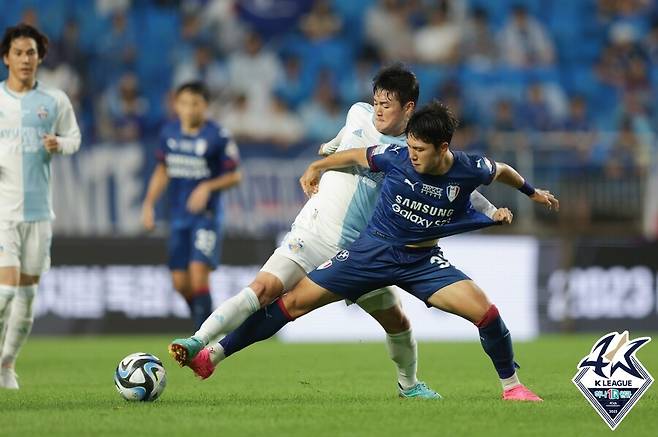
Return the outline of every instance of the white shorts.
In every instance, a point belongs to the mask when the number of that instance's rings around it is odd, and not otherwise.
[[[341,250],[338,246],[324,242],[315,235],[300,229],[292,229],[284,238],[281,244],[263,266],[261,270],[272,274],[281,280],[284,286],[284,290],[289,291],[303,278],[304,272],[308,273],[334,256]],[[392,287],[385,287],[370,292],[360,297],[356,303],[368,313],[393,307],[399,304],[398,296]],[[346,300],[347,305],[354,303]]]
[[[48,270],[51,262],[50,253],[52,234],[51,220],[31,222],[0,221],[0,267],[18,267],[21,273],[33,276],[39,276]]]

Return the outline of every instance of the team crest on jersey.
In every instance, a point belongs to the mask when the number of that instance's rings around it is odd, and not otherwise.
[[[450,202],[454,201],[456,197],[457,197],[460,191],[460,187],[457,185],[450,185],[446,187],[446,193],[447,197]]]
[[[293,253],[296,253],[303,249],[304,245],[304,241],[300,238],[293,238],[287,241],[287,246],[289,250]]]
[[[361,129],[357,129],[352,132],[353,134],[354,135],[360,138],[362,138],[363,132],[363,130]]]
[[[326,261],[322,264],[319,266],[318,266],[316,270],[323,270],[328,268],[332,266],[332,260],[327,260],[329,261]]]
[[[578,365],[578,371],[572,381],[610,428],[614,430],[653,383],[653,378],[637,358],[636,353],[640,348],[650,341],[650,337],[642,337],[629,341],[628,330],[622,333],[614,332],[606,334],[595,343],[590,352]]]
[[[39,119],[43,119],[42,120],[47,118],[49,114],[48,110],[44,105],[40,105],[38,108],[36,113]]]
[[[195,154],[198,156],[203,156],[207,149],[208,145],[206,140],[202,138],[200,138],[196,140],[195,147]]]
[[[349,251],[347,250],[341,250],[336,256],[336,260],[340,261],[344,261],[348,259],[349,257]]]

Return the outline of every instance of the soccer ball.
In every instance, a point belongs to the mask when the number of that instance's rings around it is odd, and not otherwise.
[[[156,356],[142,352],[129,355],[120,361],[116,369],[114,377],[114,382],[117,390],[122,397],[129,401],[154,401],[161,395],[166,386],[166,374],[165,369],[162,363]]]

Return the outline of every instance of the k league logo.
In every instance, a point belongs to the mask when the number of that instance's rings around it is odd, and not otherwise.
[[[603,336],[594,344],[589,355],[585,357],[578,366],[578,371],[572,381],[610,428],[614,430],[651,385],[653,381],[652,377],[640,362],[635,355],[640,348],[651,340],[650,337],[642,337],[629,341],[628,330],[621,333],[613,332]]]

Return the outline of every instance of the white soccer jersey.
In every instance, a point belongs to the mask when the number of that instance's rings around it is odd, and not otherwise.
[[[19,96],[11,92],[4,81],[0,83],[0,221],[36,221],[53,219],[50,182],[50,164],[51,156],[44,147],[42,137],[46,134],[56,134],[62,154],[71,154],[78,150],[80,143],[80,133],[70,101],[62,91],[45,87],[40,83],[27,93]]]
[[[344,248],[349,246],[366,226],[379,196],[381,181],[383,177],[381,173],[373,173],[368,170],[355,167],[341,171],[328,171],[322,175],[317,194],[310,198],[296,218],[292,226],[312,233],[317,238],[335,247]],[[405,134],[395,137],[384,135],[376,130],[373,121],[373,106],[366,103],[356,103],[349,110],[337,151],[367,147],[377,144],[392,144],[407,147]]]

